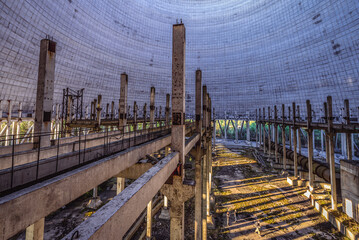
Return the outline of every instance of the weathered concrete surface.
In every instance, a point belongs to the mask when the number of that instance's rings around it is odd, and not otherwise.
[[[154,165],[151,163],[136,163],[130,167],[120,172],[117,176],[117,177],[124,178],[133,179],[137,179],[152,167]]]
[[[338,231],[334,229],[330,223],[320,216],[318,212],[313,209],[309,201],[302,194],[307,190],[301,187],[293,188],[286,182],[286,178],[275,174],[268,168],[261,168],[251,154],[252,148],[244,146],[224,145],[220,144],[216,146],[216,156],[213,163],[214,177],[214,181],[218,187],[214,190],[216,202],[215,217],[220,226],[215,230],[209,230],[209,235],[214,239],[260,239],[280,239],[285,240],[298,239],[302,240],[307,239],[343,239],[343,237]],[[259,219],[261,226],[261,238],[255,232],[255,219]],[[230,214],[229,225],[227,227],[226,218],[226,214],[228,210]],[[236,220],[234,214],[237,209]]]
[[[359,163],[354,161],[341,160],[340,164],[341,180],[341,188],[342,194],[343,210],[347,215],[353,218],[359,223]]]
[[[160,189],[177,166],[179,159],[178,153],[175,152],[170,154],[149,170],[102,208],[94,214],[86,221],[69,233],[64,239],[71,239],[72,234],[77,230],[79,233],[79,239],[121,239],[129,228],[141,213],[148,203]]]
[[[52,109],[54,94],[55,70],[56,46],[56,42],[46,39],[41,40],[40,49],[38,76],[35,113],[34,130],[34,135],[46,134],[40,138],[34,137],[34,146],[39,146],[39,142],[41,146],[50,146],[51,121]]]
[[[146,155],[159,150],[170,144],[171,137],[168,136],[134,147],[128,149],[122,152],[87,165],[32,186],[6,196],[0,199],[0,239],[4,240],[12,236],[18,232],[24,229],[39,219],[44,217],[80,196],[84,193],[97,186],[103,182],[116,175],[123,170],[131,166]]]

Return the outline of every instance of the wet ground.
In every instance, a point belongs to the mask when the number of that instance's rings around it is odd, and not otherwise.
[[[209,231],[211,239],[346,239],[328,222],[315,210],[311,206],[307,198],[301,195],[305,192],[305,188],[291,187],[287,182],[285,177],[276,173],[269,167],[263,167],[259,165],[252,155],[254,148],[241,144],[230,144],[223,142],[216,145],[216,156],[213,160],[213,177],[215,201],[214,217],[217,224],[216,229]],[[255,232],[255,222],[259,221],[260,227],[260,235]],[[227,223],[227,212],[229,212],[228,226]]]

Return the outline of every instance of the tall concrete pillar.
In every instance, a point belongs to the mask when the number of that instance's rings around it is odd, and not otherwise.
[[[155,119],[155,113],[154,115],[155,111],[155,88],[153,87],[151,87],[150,96],[150,128],[153,128],[154,127]]]
[[[152,238],[152,200],[148,203],[147,207],[146,226],[146,240],[151,240]]]
[[[308,163],[309,183],[309,188],[310,192],[313,192],[314,188],[314,184],[313,165],[313,146],[314,148],[313,141],[313,131],[311,127],[312,117],[312,112],[311,105],[309,100],[306,101],[307,109],[307,130],[308,136],[307,134],[308,142]]]
[[[289,137],[288,135],[289,145],[290,149],[292,150],[292,142],[291,129],[289,125],[289,132],[288,130]],[[292,120],[291,119],[291,109],[289,105],[288,107],[288,121]]]
[[[329,143],[330,161],[329,163],[330,167],[330,171],[331,191],[331,198],[332,208],[333,210],[337,210],[337,194],[335,168],[335,166],[334,143],[335,145],[334,138],[333,123],[332,102],[332,97],[328,95],[327,99],[328,115],[328,129]]]
[[[250,121],[248,119],[246,122],[246,131],[247,129],[246,133],[246,137],[248,142],[250,142],[251,141],[250,136],[250,123],[249,125]]]
[[[198,141],[196,145],[195,160],[195,183],[196,181],[195,190],[195,239],[197,240],[202,239],[202,181],[202,156],[201,141]],[[196,77],[195,90],[196,96],[195,100],[196,128],[196,132],[202,135],[202,74],[201,70],[196,70]]]
[[[285,106],[286,105],[282,104],[282,139],[283,151],[282,155],[283,153],[283,158],[282,163],[283,161],[283,168],[285,172],[286,170],[286,166],[287,162],[286,155],[286,144],[285,129],[286,127],[284,123],[285,119]]]
[[[22,103],[19,103],[18,116],[18,120],[16,122],[16,140],[15,144],[19,144],[20,142],[20,129],[21,125],[20,127],[22,120]]]
[[[170,117],[170,94],[166,94],[166,103],[165,114],[165,118],[166,126],[169,126],[170,120],[169,115]]]
[[[266,126],[265,119],[266,121],[265,109],[263,106],[263,116],[262,114],[263,118],[263,137],[262,135],[263,139],[263,150],[265,154],[266,152],[266,147],[267,149],[266,142],[266,133],[265,135],[266,131],[265,126]]]
[[[146,129],[147,119],[146,120],[147,116],[147,103],[145,103],[143,109],[143,129]]]
[[[255,137],[256,145],[256,149],[258,146],[258,111],[256,108],[255,126],[256,124],[255,129],[255,133],[256,139]]]
[[[203,156],[202,167],[202,175],[203,173],[202,182],[202,239],[207,239],[207,213],[210,214],[207,211],[208,181],[209,174],[208,171],[208,163],[207,159],[209,151],[208,150],[208,145],[206,136],[203,136],[203,144],[205,155]],[[204,84],[203,89],[203,128],[207,130],[208,122],[208,116],[206,112],[207,110],[208,98],[207,89],[207,88]]]
[[[26,240],[43,240],[44,236],[44,232],[45,218],[42,218],[36,222],[28,227],[26,229]]]
[[[271,146],[270,148],[271,140],[271,129],[270,118],[271,120],[270,111],[270,107],[268,107],[268,149],[269,159],[271,155]]]
[[[128,76],[126,73],[122,73],[121,76],[120,94],[119,107],[119,129],[124,131],[124,127],[127,123],[127,110],[128,104],[127,106],[128,92]]]
[[[324,131],[322,130],[320,130],[321,136],[321,151],[324,152],[325,147],[324,143],[325,143],[324,135]]]
[[[348,160],[352,160],[353,156],[353,146],[352,140],[353,142],[352,134],[350,133],[346,133],[345,140],[346,140],[345,144],[346,146],[345,151],[346,149],[346,155]],[[344,102],[345,122],[348,126],[350,123],[350,116],[349,101],[347,98]]]
[[[236,119],[234,119],[234,124],[235,138],[235,142],[239,143],[238,142],[238,120]]]
[[[215,112],[215,108],[213,108],[213,131],[212,133],[213,145],[215,148],[216,140],[216,123]]]
[[[299,128],[297,129],[298,143],[298,153],[301,154],[301,145],[302,147],[301,140],[301,129]],[[300,107],[298,104],[297,109],[297,115],[299,122],[300,120]]]
[[[259,147],[261,147],[262,143],[262,125],[261,121],[262,121],[261,109],[259,107]]]
[[[135,132],[137,129],[137,115],[138,107],[136,101],[134,101],[133,112],[133,128]]]
[[[275,149],[274,154],[275,152],[275,162],[279,163],[278,152],[278,124],[276,123],[274,125],[274,137]],[[274,118],[275,122],[277,122],[278,118],[277,111],[277,107],[275,104],[274,109]]]
[[[292,103],[293,115],[293,142],[294,160],[294,177],[297,178],[298,178],[298,164],[297,147],[297,130],[295,124],[296,126],[296,106],[295,102]]]
[[[6,146],[8,146],[12,144],[11,129],[12,119],[11,121],[12,115],[12,101],[10,100],[8,100],[8,111],[7,122],[6,126],[7,126],[5,134],[5,140],[6,138],[5,145]]]
[[[98,95],[97,106],[96,111],[97,109],[97,128],[100,129],[101,123],[101,115],[102,109],[101,105],[102,101],[102,95]]]
[[[171,143],[171,148],[179,153],[179,161],[181,165],[181,179],[183,179],[185,175],[184,169],[183,167],[185,163],[185,152],[184,154],[185,146],[185,26],[182,24],[175,24],[173,27],[173,37],[172,60],[172,120]],[[171,217],[170,230],[170,239],[184,239],[184,202],[176,201],[172,201],[170,212]]]
[[[224,137],[226,141],[227,139],[227,113],[225,110],[224,128]]]
[[[40,44],[40,48],[39,67],[38,73],[37,92],[36,99],[35,122],[34,129],[35,135],[44,134],[41,138],[37,136],[34,140],[34,147],[40,147],[50,146],[51,121],[51,117],[54,91],[55,71],[56,44],[56,42],[47,39],[43,39]]]

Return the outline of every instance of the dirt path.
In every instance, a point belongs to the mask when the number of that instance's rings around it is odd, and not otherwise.
[[[254,159],[251,153],[254,148],[243,146],[235,146],[231,145],[227,147],[221,144],[216,146],[216,157],[213,162],[213,176],[215,200],[216,203],[214,217],[217,222],[217,229],[210,232],[211,239],[329,239],[345,239],[341,234],[332,227],[332,225],[319,215],[311,206],[305,197],[301,195],[306,190],[303,188],[292,188],[286,181],[285,177],[278,175],[269,168],[262,168]],[[261,236],[255,233],[255,223],[258,219],[261,225]],[[229,224],[227,227],[227,210],[230,213]],[[235,220],[235,209],[237,212]]]

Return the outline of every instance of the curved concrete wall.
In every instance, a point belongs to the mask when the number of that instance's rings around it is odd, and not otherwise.
[[[307,1],[297,0],[289,1],[267,0],[225,0],[221,1],[209,0],[140,0],[136,1],[114,0],[101,1],[95,0],[0,0],[0,100],[24,101],[26,109],[34,109],[37,77],[39,48],[40,40],[48,34],[57,42],[55,97],[55,103],[62,103],[62,89],[68,87],[75,89],[85,88],[85,106],[100,93],[104,96],[104,104],[113,100],[118,104],[120,74],[125,71],[129,76],[129,105],[136,99],[141,108],[145,101],[149,102],[150,86],[156,86],[156,105],[165,105],[165,94],[171,92],[171,68],[172,26],[178,18],[183,20],[187,29],[186,70],[188,113],[194,112],[194,92],[195,70],[200,67],[203,71],[203,82],[207,84],[218,117],[223,115],[225,110],[242,114],[260,107],[277,104],[296,102],[304,105],[306,99],[312,100],[315,109],[319,109],[327,95],[332,95],[336,113],[343,104],[343,99],[350,98],[352,107],[359,105],[359,2],[355,0],[317,0]]]

